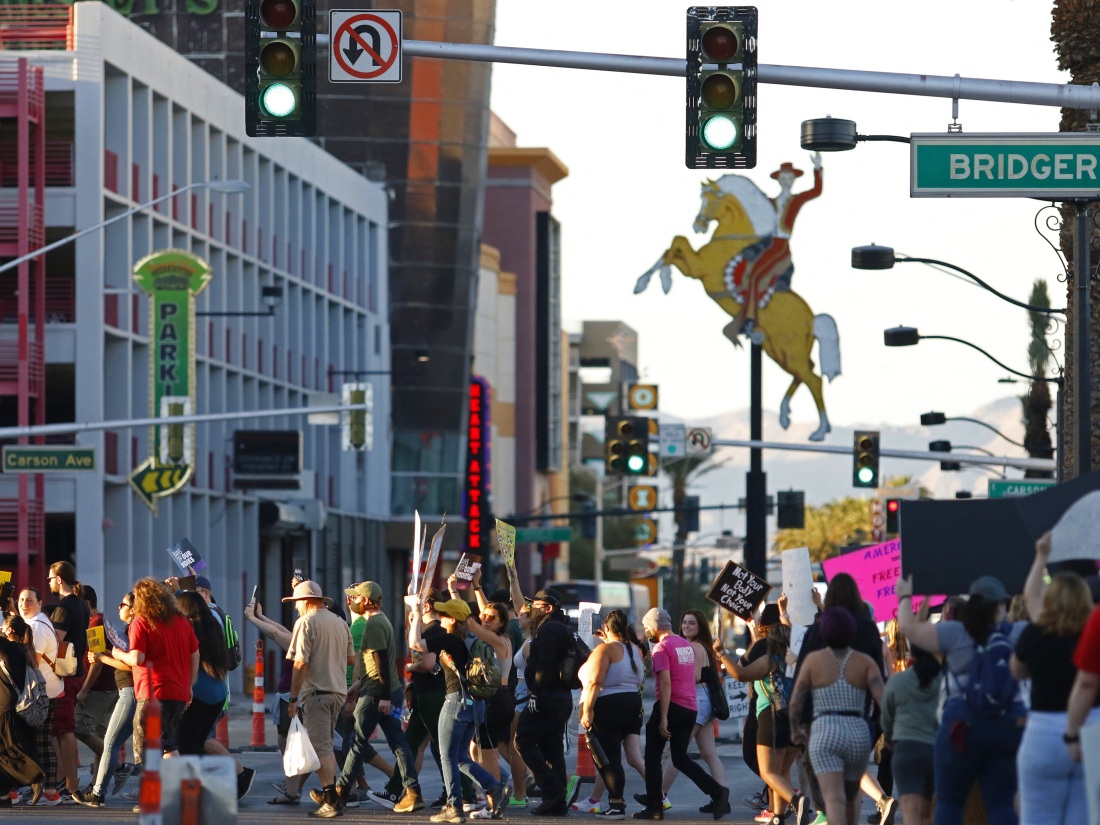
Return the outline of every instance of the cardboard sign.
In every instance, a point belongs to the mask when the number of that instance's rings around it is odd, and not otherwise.
[[[454,574],[459,581],[471,582],[476,572],[481,566],[481,562],[474,562],[463,553],[459,560]]]
[[[1052,544],[1049,562],[1055,562],[1073,559],[1100,559],[1100,536],[1097,535],[1096,526],[1100,517],[1100,491],[1093,491],[1083,496],[1071,505],[1053,527],[1051,539]]]
[[[86,631],[88,651],[96,653],[107,652],[105,631],[103,626],[96,627],[89,627]]]
[[[788,597],[788,611],[792,626],[805,626],[813,623],[817,614],[817,610],[813,600],[813,579],[808,548],[803,547],[782,551],[782,573],[783,591]]]
[[[206,563],[188,538],[182,538],[168,548],[167,552],[184,573],[199,573],[206,567]]]
[[[515,557],[516,528],[497,519],[496,522],[496,529],[498,545],[506,566],[513,570],[515,566],[514,555]]]
[[[9,571],[0,571],[0,584],[6,583],[12,580],[12,573]]]
[[[600,613],[602,609],[602,603],[584,602],[580,602],[578,606],[578,634],[592,650],[595,648],[595,638],[593,634],[594,629],[595,619]]]
[[[706,597],[744,620],[751,619],[758,605],[766,599],[771,589],[771,585],[745,568],[729,560],[724,568],[715,580]]]
[[[825,560],[822,565],[826,578],[830,580],[839,573],[847,573],[854,579],[864,600],[872,606],[874,621],[884,622],[896,617],[898,610],[898,601],[895,591],[896,583],[901,574],[902,564],[901,541],[896,539],[886,542],[866,547]],[[943,595],[932,597],[932,606],[940,604],[946,599]],[[914,611],[919,607],[923,597],[914,595],[913,604]]]

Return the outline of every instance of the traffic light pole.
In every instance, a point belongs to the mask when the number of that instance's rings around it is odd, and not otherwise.
[[[762,449],[758,446],[750,447],[750,468],[746,476],[746,528],[744,548],[745,567],[760,577],[766,579],[766,536],[767,490],[766,475],[763,470]],[[762,347],[754,342],[751,346],[750,401],[750,438],[757,443],[762,442]]]
[[[985,101],[1096,110],[1100,108],[1100,87],[1079,85],[852,70],[759,64],[757,82],[770,84]],[[517,64],[655,75],[684,78],[687,72],[686,59],[467,44],[406,40],[402,44],[403,53],[408,56]]]

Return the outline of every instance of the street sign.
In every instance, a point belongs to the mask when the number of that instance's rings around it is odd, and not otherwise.
[[[713,436],[711,428],[694,427],[686,430],[685,439],[685,446],[687,455],[702,455],[710,453],[713,449]]]
[[[1045,490],[1055,485],[1055,481],[1042,479],[1018,480],[992,480],[988,481],[988,498],[1022,497]]]
[[[516,529],[515,543],[538,543],[567,542],[572,540],[573,535],[571,527],[520,527]]]
[[[7,473],[72,472],[96,470],[96,452],[94,447],[50,446],[29,446],[5,445],[2,451],[3,472]]]
[[[639,411],[644,411],[657,409],[658,403],[658,389],[657,385],[635,384],[630,386],[628,394],[628,402],[631,409]]]
[[[631,510],[639,512],[647,512],[653,509],[657,506],[657,490],[656,486],[650,485],[636,485],[629,488],[627,495],[628,505]]]
[[[656,520],[647,518],[640,521],[635,529],[635,544],[638,546],[650,545],[656,542],[658,537],[658,525]]]
[[[661,458],[672,459],[678,459],[684,457],[686,448],[686,433],[685,426],[681,423],[662,424],[659,427],[659,450]]]
[[[330,66],[329,81],[334,82],[378,82],[395,83],[401,81],[402,14],[400,10],[334,10],[330,11]]]
[[[911,136],[911,197],[1021,197],[1065,199],[1100,197],[1100,133],[1080,133],[997,134],[957,133],[915,134]]]

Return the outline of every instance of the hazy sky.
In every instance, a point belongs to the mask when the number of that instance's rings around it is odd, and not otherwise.
[[[996,383],[1005,372],[963,346],[931,340],[909,349],[886,349],[881,330],[900,324],[972,340],[1012,367],[1026,371],[1027,313],[940,272],[911,262],[877,274],[850,269],[850,247],[876,242],[910,255],[945,259],[970,270],[1009,295],[1025,301],[1035,278],[1047,279],[1055,306],[1066,305],[1060,262],[1032,227],[1040,202],[1019,199],[910,199],[908,147],[895,143],[864,143],[851,152],[824,155],[825,194],[803,207],[793,237],[794,287],[817,313],[831,314],[839,326],[843,374],[825,389],[830,419],[847,425],[916,424],[920,412],[935,408],[956,416],[1023,389]],[[493,109],[517,134],[520,145],[549,147],[568,167],[571,175],[554,187],[554,213],[563,225],[564,319],[623,319],[639,332],[642,375],[660,387],[662,410],[687,419],[738,409],[748,404],[748,350],[737,350],[720,334],[729,317],[703,294],[701,285],[674,270],[672,292],[664,296],[655,279],[645,294],[633,296],[634,281],[663,253],[672,237],[683,233],[697,248],[705,237],[691,231],[705,174],[684,168],[685,81],[679,78],[494,64]],[[855,0],[829,6],[802,0],[759,0],[761,63],[1062,83],[1050,39],[1050,0],[930,0],[916,5]],[[550,5],[521,0],[497,0],[497,45],[684,58],[685,4],[669,0],[562,0]],[[801,120],[829,115],[855,120],[864,135],[944,131],[951,120],[951,100],[763,85],[759,88],[759,164],[747,173],[770,197],[779,189],[768,175],[786,160],[807,171],[794,190],[806,187],[812,165],[798,143]],[[962,100],[958,119],[966,132],[1056,132],[1059,109]],[[790,378],[765,359],[764,407],[776,411]],[[793,400],[793,418],[802,422],[817,421],[812,399],[802,388]],[[777,430],[764,436],[784,440]]]

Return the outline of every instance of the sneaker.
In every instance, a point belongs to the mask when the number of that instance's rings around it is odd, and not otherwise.
[[[796,825],[810,825],[811,819],[814,813],[809,800],[800,793],[794,796],[791,801],[791,805],[796,815]]]
[[[424,805],[420,792],[406,789],[401,798],[394,807],[394,811],[398,813],[412,812],[424,809]]]
[[[775,815],[770,810],[764,809],[759,814],[754,817],[754,821],[763,825],[770,825]]]
[[[894,819],[898,805],[897,801],[893,798],[888,796],[884,796],[877,805],[878,809],[881,814],[880,825],[894,825]]]
[[[601,813],[604,809],[601,804],[601,800],[588,797],[586,799],[577,801],[571,804],[570,809],[584,813],[593,814]]]
[[[372,791],[367,794],[369,800],[385,808],[393,810],[402,798],[395,794],[391,794],[385,791]]]
[[[135,802],[139,801],[139,791],[130,791],[121,794],[120,796],[127,801],[131,801]]]
[[[818,811],[817,816],[811,825],[829,825],[824,811]]]
[[[648,807],[648,796],[642,792],[634,795],[634,800],[644,807]],[[666,795],[662,795],[662,810],[670,810],[673,806]]]
[[[452,823],[452,825],[459,825],[466,822],[466,818],[462,812],[460,812],[450,805],[445,805],[440,812],[430,817],[430,821],[438,823]]]
[[[312,789],[309,793],[310,799],[315,803],[319,805],[325,804],[324,792],[320,789]]]
[[[521,799],[523,800],[513,798],[509,801],[508,806],[510,808],[525,809],[528,803],[526,799]]]
[[[577,775],[571,775],[568,781],[566,789],[566,800],[571,805],[576,802],[579,794],[580,784],[580,777]]]
[[[427,806],[432,809],[440,809],[444,808],[447,804],[447,795],[445,790],[438,799],[436,799],[431,805]]]
[[[759,812],[767,808],[769,803],[764,794],[760,792],[756,792],[750,796],[744,797],[742,801],[744,805]]]
[[[493,814],[487,806],[470,814],[468,818],[472,820],[486,820],[495,818]]]
[[[336,788],[338,801],[337,806],[338,810],[342,813],[345,808],[355,808],[359,807],[360,803],[359,797],[357,792],[352,792],[348,787],[337,785]],[[372,792],[368,791],[368,795]]]
[[[59,796],[61,804],[68,805],[72,805],[76,803],[72,796],[72,793],[66,789],[59,791]]]
[[[100,795],[93,793],[89,789],[73,791],[72,799],[79,804],[91,807],[104,807],[104,798]]]
[[[370,801],[369,794],[371,790],[369,787],[357,787],[355,794],[355,800],[360,803]],[[351,801],[351,797],[349,795],[349,802]]]
[[[720,786],[720,790],[712,797],[713,807],[711,813],[714,820],[720,819],[725,815],[731,812],[731,807],[729,801],[730,792],[728,788]]]
[[[664,820],[664,811],[660,808],[653,808],[645,807],[641,810],[635,812],[631,815],[633,819],[644,820]]]
[[[491,810],[491,816],[495,819],[499,819],[503,817],[504,813],[507,808],[512,796],[512,786],[507,782],[502,782],[491,796],[492,800],[491,808],[487,804],[487,809]]]
[[[616,804],[610,803],[606,809],[591,811],[599,820],[621,820],[625,819],[625,803]]]
[[[241,772],[236,776],[237,784],[237,799],[239,800],[246,796],[250,791],[256,775],[256,771],[248,767],[243,767]]]
[[[44,791],[40,804],[51,806],[56,806],[61,804],[61,797],[59,792],[52,789]]]
[[[132,775],[134,772],[135,766],[131,763],[123,763],[117,767],[114,775],[111,794],[116,796]]]
[[[333,818],[342,815],[340,810],[335,806],[326,802],[313,811],[309,812],[308,816],[316,818]]]
[[[485,807],[485,805],[479,798],[472,801],[463,801],[463,813],[472,813]]]

